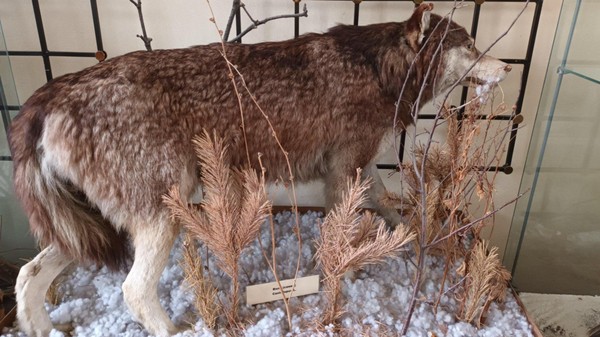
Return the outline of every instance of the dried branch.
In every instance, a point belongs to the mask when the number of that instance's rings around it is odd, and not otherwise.
[[[142,35],[135,35],[139,38],[144,42],[145,47],[147,51],[152,51],[151,43],[152,39],[152,38],[148,37],[147,34],[145,26],[144,19],[142,11],[142,1],[140,0],[129,0],[137,9],[141,26],[142,31]]]
[[[241,9],[243,9],[246,14],[252,23],[252,24],[239,34],[227,42],[235,42],[240,41],[242,37],[249,33],[249,32],[270,21],[287,18],[292,18],[307,17],[308,13],[306,4],[303,5],[303,11],[299,13],[278,15],[270,17],[260,20],[255,20],[248,11],[244,3],[240,3],[238,2]],[[224,36],[224,39],[228,38]],[[235,0],[234,5],[235,7]]]

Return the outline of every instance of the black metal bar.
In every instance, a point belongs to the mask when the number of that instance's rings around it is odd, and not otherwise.
[[[38,51],[5,51],[10,56],[40,56],[45,57],[43,56],[54,57],[58,56],[65,57],[95,57],[95,52],[78,52],[56,51],[48,51],[44,52]]]
[[[10,156],[0,156],[0,161],[12,161],[12,157]]]
[[[473,16],[471,26],[471,30],[470,35],[476,40],[477,34],[481,8],[481,4],[475,4],[473,12]],[[468,92],[468,87],[463,87],[462,89],[460,103],[461,101],[461,110],[460,108],[457,114],[458,120],[458,127],[461,128],[462,126],[462,121],[465,109],[465,104],[467,100]]]
[[[479,120],[489,120],[509,121],[513,120],[514,116],[510,115],[498,115],[492,116],[485,114],[478,114],[474,117]],[[428,120],[432,120],[436,118],[436,114],[419,114],[419,118],[417,119]]]
[[[0,82],[0,101],[1,115],[3,124],[5,131],[5,135],[8,136],[9,127],[11,120],[8,107],[7,108],[8,103],[5,95],[3,85],[1,79]]]
[[[294,38],[297,38],[299,35],[299,27],[300,19],[297,15],[294,19]],[[300,12],[300,0],[296,1],[294,1],[294,12],[295,14],[299,14]]]
[[[53,78],[47,43],[44,30],[39,2],[38,0],[32,0],[34,15],[39,38],[42,55],[47,81],[49,81]]]
[[[528,61],[525,59],[519,59],[505,58],[501,58],[500,60],[506,63],[513,64],[524,64]]]
[[[398,168],[399,167],[395,164],[378,164],[375,166],[379,169],[393,170],[397,170]]]
[[[406,131],[403,131],[400,136],[400,140],[398,157],[400,162],[402,162],[404,157],[405,148],[406,140]]]
[[[500,171],[508,174],[512,173],[513,169],[512,167],[508,166],[490,166],[488,167],[484,167],[478,169],[492,172]],[[389,170],[398,170],[398,166],[395,164],[378,164],[376,165],[378,169]]]
[[[524,99],[524,95],[526,90],[534,47],[536,39],[543,4],[543,0],[537,1],[528,43],[525,60],[521,82],[521,87],[516,104],[515,116],[521,114]],[[516,143],[517,131],[518,129],[514,124],[511,133],[508,148],[507,147],[506,161],[505,165],[509,167],[512,163],[512,160]]]
[[[354,17],[353,24],[358,27],[359,23],[360,3],[360,1],[354,1]]]
[[[100,25],[100,23],[97,4],[97,0],[90,0],[91,9],[94,29],[97,49],[99,51],[104,51]]]
[[[474,7],[473,17],[471,27],[471,35],[475,40],[477,36],[479,22],[481,9],[481,5],[477,3]]]
[[[241,12],[241,7],[238,7],[236,12],[236,16],[235,21],[236,19],[236,36],[240,35],[242,31]],[[241,43],[242,43],[242,39],[241,38],[236,42]]]
[[[478,114],[474,117],[479,120],[488,120],[486,119],[492,120],[509,121],[513,120],[513,116],[511,115],[498,115],[492,116],[484,114]],[[436,114],[419,114],[419,119],[428,120],[432,120],[436,118]]]

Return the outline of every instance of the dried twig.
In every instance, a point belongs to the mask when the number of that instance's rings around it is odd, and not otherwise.
[[[240,41],[242,37],[249,33],[249,32],[270,21],[287,18],[293,18],[306,17],[308,16],[308,12],[306,4],[303,5],[303,11],[299,13],[278,15],[259,20],[254,19],[248,11],[244,3],[240,3],[239,5],[241,9],[243,9],[246,14],[252,23],[243,31],[239,34],[227,42],[235,42]],[[228,37],[224,36],[224,40]]]
[[[145,47],[147,51],[152,51],[151,43],[152,39],[152,38],[148,37],[147,34],[145,26],[144,19],[142,11],[142,1],[140,0],[129,0],[137,9],[141,26],[142,31],[142,35],[135,35],[139,38],[144,42]]]
[[[306,4],[304,4],[302,12],[290,14],[277,15],[260,20],[256,20],[249,12],[244,3],[239,0],[233,0],[232,6],[225,30],[222,36],[222,41],[233,42],[239,42],[246,35],[251,31],[257,28],[261,25],[265,24],[271,21],[280,19],[291,18],[308,17],[308,12]],[[240,12],[241,8],[246,14],[252,23],[249,26],[232,39],[229,39],[234,20]]]

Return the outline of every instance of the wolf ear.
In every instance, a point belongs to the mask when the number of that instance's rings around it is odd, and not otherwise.
[[[410,18],[407,22],[406,27],[407,30],[406,35],[409,43],[413,49],[413,50],[417,51],[419,50],[425,36],[425,31],[429,28],[430,22],[430,15],[434,5],[430,3],[428,4],[423,3],[418,6],[415,10]]]

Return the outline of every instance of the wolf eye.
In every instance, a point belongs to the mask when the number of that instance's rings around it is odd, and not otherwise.
[[[473,43],[469,43],[466,45],[466,49],[470,51],[473,50],[474,47]]]

